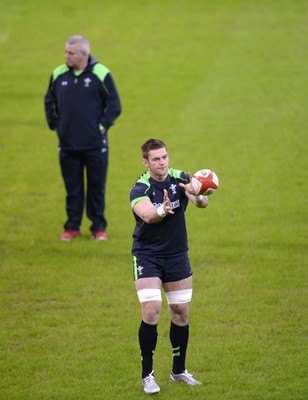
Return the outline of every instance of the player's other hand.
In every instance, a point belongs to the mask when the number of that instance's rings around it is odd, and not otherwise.
[[[194,188],[191,182],[192,182],[192,175],[190,172],[188,173],[190,182],[187,184],[186,185],[182,183],[179,183],[179,185],[185,189],[188,193],[192,195],[197,196],[197,193],[196,193]]]

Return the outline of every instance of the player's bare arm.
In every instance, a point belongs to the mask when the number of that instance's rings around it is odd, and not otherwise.
[[[149,224],[154,223],[160,222],[167,214],[173,214],[174,212],[172,211],[171,202],[168,196],[168,193],[166,189],[164,189],[164,200],[162,205],[157,208],[153,206],[153,204],[150,200],[144,199],[135,204],[134,208],[134,212],[144,221]]]

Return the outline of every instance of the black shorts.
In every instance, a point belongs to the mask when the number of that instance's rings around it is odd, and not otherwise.
[[[133,255],[133,272],[134,280],[137,280],[143,278],[157,277],[161,279],[162,283],[169,282],[173,282],[181,280],[192,276],[192,272],[187,252],[177,256],[163,257],[156,257],[140,255]]]

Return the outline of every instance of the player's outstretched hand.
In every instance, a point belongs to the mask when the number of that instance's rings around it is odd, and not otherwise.
[[[165,211],[166,212],[170,214],[174,214],[173,210],[172,209],[171,202],[168,196],[168,192],[165,188],[164,191],[164,200],[163,207]]]
[[[182,183],[179,183],[179,185],[185,189],[188,193],[192,195],[197,196],[197,193],[196,193],[194,188],[191,182],[192,182],[192,175],[190,172],[188,173],[190,182],[187,184],[186,185]]]

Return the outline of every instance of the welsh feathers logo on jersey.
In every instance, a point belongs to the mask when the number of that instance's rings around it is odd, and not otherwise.
[[[176,190],[177,186],[175,184],[171,184],[170,187],[171,190],[174,195],[177,191]]]
[[[89,87],[89,86],[92,81],[89,77],[88,77],[84,79],[84,83],[85,83],[84,87]]]

